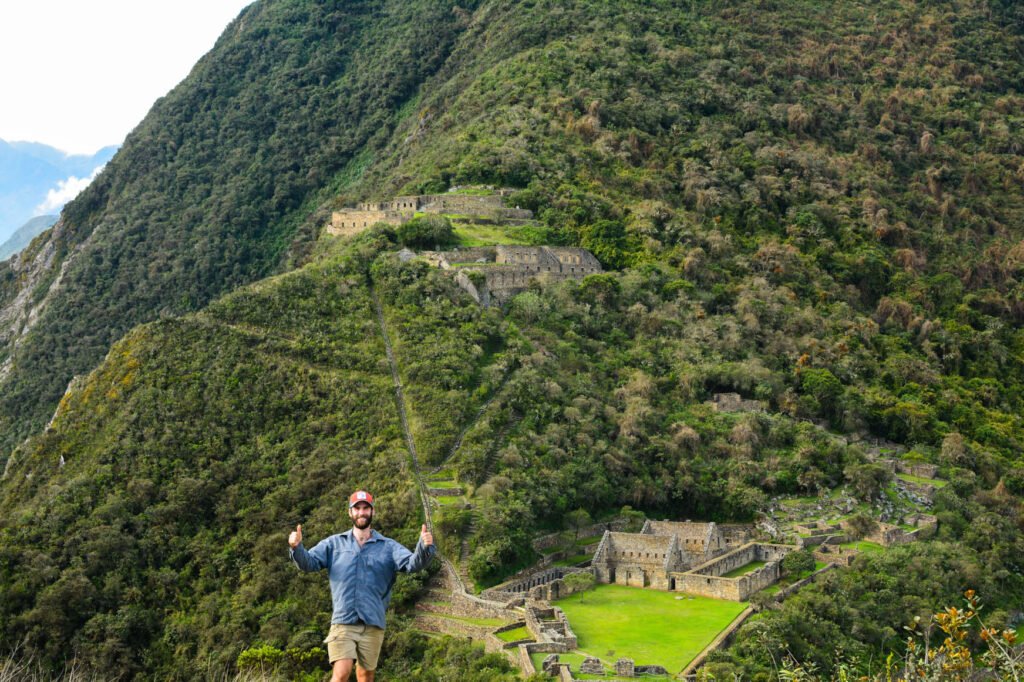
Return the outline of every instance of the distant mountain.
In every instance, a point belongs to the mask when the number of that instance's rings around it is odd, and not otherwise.
[[[38,213],[37,209],[46,201],[50,190],[60,190],[60,184],[72,178],[88,178],[94,171],[112,158],[118,147],[108,146],[91,155],[69,155],[58,149],[37,142],[7,142],[0,139],[0,240],[5,240]],[[48,212],[59,211],[63,202],[47,207]]]
[[[4,242],[0,246],[0,260],[5,260],[24,248],[37,236],[56,222],[58,215],[46,215],[33,218],[17,230]]]

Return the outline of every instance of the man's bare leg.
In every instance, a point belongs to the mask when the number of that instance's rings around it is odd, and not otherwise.
[[[374,682],[375,675],[375,671],[365,670],[361,667],[357,665],[356,667],[357,677],[357,682]]]
[[[350,677],[354,662],[354,659],[340,659],[334,662],[331,682],[348,682]]]

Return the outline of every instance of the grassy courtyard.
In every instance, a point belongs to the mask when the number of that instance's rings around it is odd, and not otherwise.
[[[577,594],[555,602],[566,614],[579,640],[579,649],[610,663],[623,656],[631,658],[639,665],[658,664],[675,673],[680,671],[734,619],[744,610],[747,604],[699,597],[691,597],[675,593],[613,585],[598,585],[591,591],[586,592],[582,602]]]

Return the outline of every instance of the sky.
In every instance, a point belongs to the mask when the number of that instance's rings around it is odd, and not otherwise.
[[[186,77],[196,61],[211,48],[226,27],[251,0],[1,0],[0,13],[0,140],[41,142],[70,153],[91,154],[104,146],[120,144],[128,133],[143,119],[153,103]]]

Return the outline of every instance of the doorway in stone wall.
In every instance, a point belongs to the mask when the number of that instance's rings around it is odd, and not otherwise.
[[[674,578],[670,578],[669,588],[671,592],[676,590],[676,579]]]
[[[609,572],[609,581],[612,585],[616,583],[616,569],[612,568]]]

